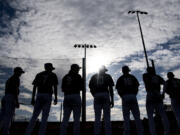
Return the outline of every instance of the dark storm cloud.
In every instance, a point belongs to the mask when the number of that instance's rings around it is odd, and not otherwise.
[[[15,27],[12,21],[16,19],[18,19],[19,15],[24,12],[28,12],[29,9],[27,8],[18,9],[18,1],[5,0],[1,0],[0,3],[0,21],[1,19],[0,24],[0,37],[7,35],[11,35],[16,33],[17,35],[16,39],[20,38],[21,36],[19,32],[20,27],[26,25],[26,22],[24,21],[20,21]]]

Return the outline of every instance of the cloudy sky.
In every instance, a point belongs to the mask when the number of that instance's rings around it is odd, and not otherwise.
[[[55,73],[57,73],[59,81],[59,101],[61,102],[63,98],[60,87],[62,78],[68,71],[71,64],[74,63],[82,64],[81,60],[84,54],[83,49],[77,48],[73,48],[74,44],[92,44],[98,47],[95,49],[87,49],[87,84],[92,74],[96,72],[99,66],[106,65],[115,82],[121,74],[121,66],[128,65],[141,84],[138,96],[138,100],[140,107],[142,118],[146,116],[146,112],[144,107],[146,94],[142,80],[142,75],[145,71],[146,66],[140,34],[137,19],[135,14],[128,14],[128,10],[140,10],[148,12],[148,15],[140,15],[141,22],[146,46],[149,59],[153,59],[156,67],[157,73],[165,79],[167,71],[173,71],[176,77],[180,78],[180,17],[179,11],[180,5],[180,0],[92,0],[8,0],[1,0],[0,3],[0,99],[4,94],[4,85],[6,80],[11,76],[13,67],[20,66],[27,72],[21,78],[21,93],[19,97],[21,103],[30,104],[31,99],[32,87],[31,83],[37,73],[43,70],[43,64],[51,61],[56,68]],[[115,97],[115,106],[112,110],[112,120],[122,120],[121,100],[114,89]],[[16,111],[16,120],[30,119],[32,112],[32,106],[28,105],[21,105],[21,109]],[[93,103],[93,99],[87,88],[87,120],[94,120]],[[49,121],[59,121],[60,103],[56,106],[52,105]],[[164,103],[169,103],[167,95]]]

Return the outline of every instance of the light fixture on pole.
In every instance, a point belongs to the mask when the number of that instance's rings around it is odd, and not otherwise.
[[[142,40],[142,42],[144,50],[145,57],[146,61],[147,67],[149,67],[148,57],[147,54],[145,44],[142,30],[140,21],[139,14],[143,14],[146,15],[149,13],[147,12],[137,10],[133,11],[129,11],[128,14],[135,14],[136,13],[138,21],[140,31]]]
[[[82,58],[82,66],[83,68],[82,69],[83,83],[82,98],[82,122],[86,122],[86,49],[89,48],[97,48],[97,46],[96,45],[84,44],[75,44],[74,47],[77,48],[84,48],[84,58]]]

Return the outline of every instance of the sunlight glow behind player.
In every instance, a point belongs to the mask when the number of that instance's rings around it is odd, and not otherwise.
[[[108,57],[102,54],[97,54],[93,56],[88,58],[87,63],[87,73],[91,73],[98,72],[101,66],[103,65],[107,66],[108,65],[110,61],[109,61]]]

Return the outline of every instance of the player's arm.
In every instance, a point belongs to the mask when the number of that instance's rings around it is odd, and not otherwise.
[[[57,85],[54,85],[54,94],[55,98],[54,101],[54,105],[58,104],[57,103]]]
[[[82,79],[80,75],[80,91],[82,91],[84,87],[84,82],[83,77]]]
[[[161,95],[161,96],[163,100],[165,96],[165,89],[166,85],[165,87],[165,82],[163,78],[161,76],[160,79],[160,84],[164,85],[163,86],[162,94]]]
[[[90,79],[89,86],[92,97],[93,95],[93,98],[95,93],[94,88],[95,87],[94,84],[95,86],[94,81],[95,77],[94,76]]]
[[[121,82],[121,78],[119,78],[116,83],[116,88],[119,95],[120,96],[122,96],[123,91],[122,93],[122,87],[121,89],[122,85]]]
[[[136,77],[134,75],[133,77],[135,82],[136,89],[135,90],[137,91],[135,91],[137,95],[139,86],[140,85]]]
[[[110,102],[111,108],[114,107],[114,97],[113,86],[111,86],[109,87],[111,100]]]
[[[35,98],[37,86],[35,84],[33,87],[32,97],[31,104],[34,105],[35,103]]]
[[[18,98],[19,92],[19,88],[17,86],[16,91],[15,99],[16,101],[16,108],[19,108],[19,102]]]
[[[58,98],[57,97],[57,91],[58,79],[56,75],[55,74],[54,80],[55,78],[54,82],[54,86],[53,84],[54,88],[54,94],[55,98],[54,101],[54,105],[58,104],[57,103]]]
[[[109,84],[109,88],[110,98],[111,99],[110,104],[111,108],[114,107],[114,94],[113,90],[114,82],[111,76],[109,74],[109,79],[108,80]]]
[[[18,100],[19,93],[20,81],[18,81],[17,83],[16,81],[14,88],[15,86],[16,91],[15,92],[15,98],[16,102],[15,100],[16,104],[15,102],[16,108],[19,108],[20,104],[19,106],[19,98]]]

